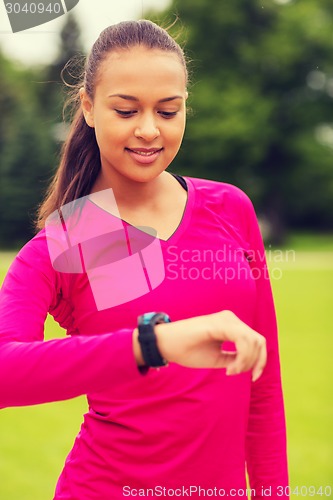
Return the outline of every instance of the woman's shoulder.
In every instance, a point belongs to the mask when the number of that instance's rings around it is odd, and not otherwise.
[[[185,177],[187,182],[191,183],[196,193],[202,194],[207,201],[207,198],[215,199],[220,205],[222,204],[243,206],[246,208],[252,207],[252,203],[248,195],[240,188],[232,184],[214,180],[191,177]]]
[[[15,308],[22,310],[22,303],[27,308],[31,307],[31,311],[35,306],[38,308],[44,304],[46,312],[51,304],[56,304],[59,287],[57,275],[52,265],[48,250],[46,238],[45,230],[41,230],[21,248],[12,262],[5,276],[1,290],[1,301],[2,308],[7,310],[7,305],[10,304],[12,312],[7,315],[12,317],[15,312]]]
[[[30,240],[26,242],[18,252],[18,256],[34,255],[37,254],[43,255],[48,254],[46,234],[45,227],[36,233]]]
[[[16,256],[14,260],[13,265],[24,265],[29,267],[33,267],[39,270],[45,274],[53,273],[53,269],[49,253],[47,241],[45,228],[43,228],[25,244],[19,251]]]

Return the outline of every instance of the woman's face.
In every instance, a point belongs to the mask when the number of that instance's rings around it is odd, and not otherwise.
[[[148,49],[143,46],[137,46],[129,49],[111,52],[101,64],[96,81],[94,100],[89,99],[85,91],[81,91],[82,106],[87,124],[94,128],[100,152],[102,167],[98,185],[104,188],[112,186],[114,182],[125,178],[137,182],[148,182],[155,178],[167,168],[179,150],[185,130],[186,114],[185,102],[187,97],[185,75],[184,69],[176,54],[156,49]]]

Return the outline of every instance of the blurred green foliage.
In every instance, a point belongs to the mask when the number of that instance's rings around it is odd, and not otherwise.
[[[172,35],[179,32],[179,41],[185,45],[193,73],[189,97],[190,114],[183,146],[170,170],[180,173],[234,183],[246,191],[254,202],[259,215],[269,223],[271,244],[281,244],[289,228],[305,228],[331,231],[333,227],[333,5],[332,0],[293,0],[238,0],[233,2],[209,0],[174,0],[167,11],[145,15],[165,26],[178,15],[180,19],[170,31]],[[64,95],[60,81],[61,69],[69,58],[82,53],[79,27],[72,15],[68,15],[60,36],[59,57],[47,67],[24,70],[0,55],[0,247],[13,247],[21,244],[33,235],[33,215],[58,161],[57,154],[62,138],[61,120]],[[70,70],[65,79],[72,83]],[[80,57],[75,67],[80,71]]]
[[[80,32],[77,24],[72,15],[68,15],[60,35],[61,41],[58,59],[49,65],[51,66],[26,69],[7,59],[0,53],[0,163],[0,248],[14,248],[20,246],[34,234],[34,221],[36,210],[43,197],[58,161],[58,153],[62,137],[61,125],[64,96],[60,73],[64,65],[70,57],[80,53]]]
[[[52,141],[49,131],[48,120],[45,116],[39,102],[36,90],[36,76],[33,71],[18,69],[0,54],[0,71],[2,77],[0,83],[0,107],[1,111],[0,128],[0,233],[1,247],[5,244],[12,246],[19,244],[32,230],[32,226],[30,216],[41,195],[42,185],[50,175],[50,168],[53,162],[53,148]]]
[[[191,92],[190,105],[194,112],[188,122],[183,151],[177,162],[177,171],[233,183],[244,189],[251,197],[260,213],[268,219],[272,228],[271,237],[272,242],[281,242],[286,227],[333,228],[333,4],[331,0],[308,0],[285,2],[270,0],[238,0],[233,2],[209,0],[174,0],[170,8],[162,14],[150,13],[150,18],[164,24],[178,15],[180,20],[170,31],[174,34],[178,32],[180,41],[185,40],[185,49],[190,59],[194,74]]]

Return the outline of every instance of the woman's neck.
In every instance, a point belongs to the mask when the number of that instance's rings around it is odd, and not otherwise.
[[[106,180],[102,176],[98,177],[91,192],[94,193],[108,189],[112,189],[118,205],[125,210],[156,210],[161,204],[164,204],[164,199],[169,197],[175,190],[180,188],[178,181],[168,172],[162,172],[159,176],[147,182],[137,182],[127,178],[119,178],[115,176],[111,179]]]
[[[105,210],[119,217],[133,226],[139,227],[144,226],[153,228],[157,233],[159,238],[166,240],[173,234],[178,227],[182,219],[185,209],[187,201],[187,192],[181,185],[175,177],[168,173],[163,172],[159,177],[148,183],[128,183],[127,187],[123,183],[119,192],[116,184],[111,187],[115,198],[112,202],[113,197],[106,190],[104,195],[103,190],[110,189],[110,187],[96,183],[92,192],[98,195],[98,199],[92,200],[98,205]]]

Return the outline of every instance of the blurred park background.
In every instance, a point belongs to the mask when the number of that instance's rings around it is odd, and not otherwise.
[[[280,342],[287,415],[291,488],[313,486],[324,489],[315,496],[333,496],[333,364],[331,360],[333,325],[332,305],[333,259],[333,0],[174,0],[161,11],[161,2],[150,1],[148,10],[145,3],[139,0],[131,18],[149,17],[166,27],[179,19],[171,31],[184,46],[191,63],[190,109],[183,147],[172,167],[172,172],[230,182],[242,188],[253,199],[264,233],[280,329]],[[61,115],[66,93],[60,79],[61,70],[70,58],[75,57],[75,63],[64,74],[67,83],[74,83],[87,48],[83,41],[85,34],[75,9],[62,18],[57,37],[57,52],[49,62],[29,64],[9,55],[0,45],[0,254],[0,284],[16,250],[34,235],[33,219],[36,209],[57,166],[59,151],[68,128]],[[82,412],[86,409],[83,397],[78,400],[33,408],[3,410],[0,415],[0,499],[41,500],[51,498],[56,479],[79,426]],[[49,318],[47,325],[47,337],[63,334]],[[110,15],[102,28],[118,20]],[[92,18],[95,14],[92,9],[87,11]]]

